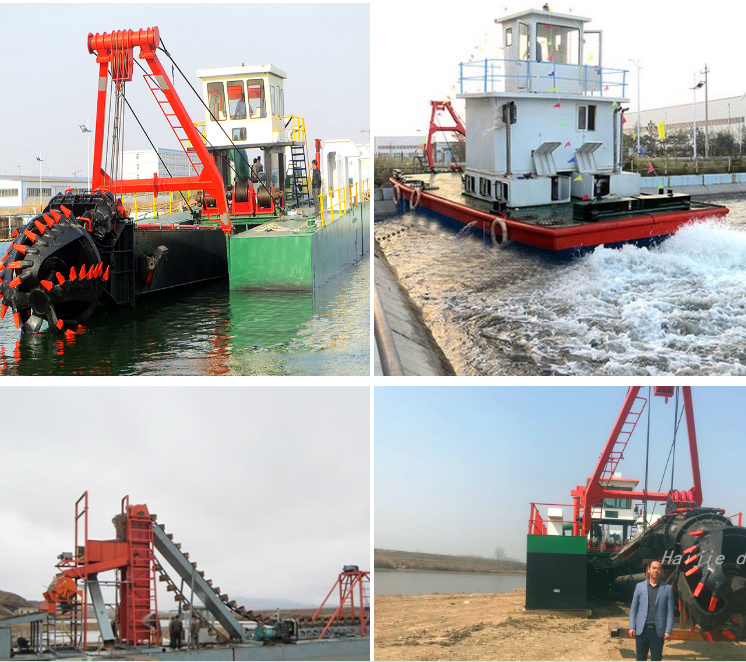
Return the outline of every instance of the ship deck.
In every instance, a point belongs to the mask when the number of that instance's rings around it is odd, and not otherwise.
[[[662,239],[672,234],[682,226],[704,218],[724,216],[729,211],[725,207],[693,200],[690,206],[674,208],[648,209],[633,213],[614,213],[595,220],[579,220],[573,217],[575,201],[534,207],[510,208],[505,215],[497,213],[489,202],[463,195],[460,175],[456,173],[409,175],[399,182],[391,181],[400,187],[402,199],[411,200],[415,188],[422,188],[418,205],[448,219],[489,232],[496,243],[500,243],[501,233],[506,234],[508,239],[538,248],[556,252],[575,251],[601,245],[613,245],[628,242],[645,242]]]

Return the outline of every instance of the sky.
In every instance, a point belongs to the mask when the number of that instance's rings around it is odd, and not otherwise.
[[[369,389],[365,388],[207,387],[119,387],[2,388],[4,411],[19,422],[3,432],[3,478],[0,484],[0,589],[37,601],[54,576],[58,554],[73,550],[75,501],[88,490],[90,539],[114,539],[113,516],[120,512],[121,498],[129,494],[131,504],[145,503],[207,577],[232,597],[274,599],[318,607],[346,564],[370,567]],[[170,607],[160,594],[159,609]]]
[[[44,175],[71,176],[76,169],[83,178],[87,169],[87,138],[78,126],[95,124],[98,66],[87,48],[87,34],[158,26],[163,43],[197,91],[202,91],[197,69],[273,63],[285,72],[285,112],[305,117],[309,149],[313,148],[313,139],[348,138],[357,142],[370,142],[370,13],[368,4],[274,4],[126,3],[97,2],[80,4],[0,3],[0,88],[5,92],[0,107],[0,174],[39,175],[38,155],[42,153]],[[180,146],[143,81],[141,71],[136,65],[133,81],[127,85],[127,97],[157,147],[176,148]],[[194,121],[204,121],[205,110],[176,70],[173,84]],[[125,119],[125,149],[149,148],[148,142],[132,117]],[[171,76],[171,62],[159,51],[159,58]]]
[[[524,561],[530,502],[572,504],[570,491],[592,474],[627,395],[627,387],[480,387],[376,387],[374,398],[375,455],[374,462],[374,546],[380,548],[428,553],[491,556],[499,545],[510,556]],[[742,463],[746,425],[746,387],[692,387],[704,506],[725,508],[727,516],[746,509],[746,492]],[[653,396],[651,410],[649,491],[658,491],[673,437],[674,401]],[[644,480],[647,409],[631,438],[618,469],[623,477]],[[674,489],[690,489],[693,485],[684,421],[677,438]],[[671,480],[669,467],[661,491],[668,492]],[[639,394],[647,398],[647,386]],[[654,513],[663,513],[659,504]],[[568,507],[565,519],[572,518]]]
[[[737,49],[743,38],[742,6],[732,0],[711,0],[700,7],[675,0],[628,0],[623,3],[593,0],[549,2],[551,9],[559,13],[570,13],[592,19],[589,28],[603,30],[603,66],[630,70],[627,94],[632,112],[637,109],[637,69],[629,60],[639,60],[641,66],[640,97],[642,110],[692,102],[693,74],[709,66],[709,99],[746,94],[746,82]],[[496,57],[495,48],[503,43],[494,19],[530,8],[542,8],[543,0],[502,0],[493,4],[475,0],[461,0],[456,11],[438,9],[423,0],[401,3],[390,0],[373,0],[371,17],[374,55],[371,75],[373,92],[373,131],[378,136],[416,135],[419,128],[426,136],[430,113],[429,101],[451,96],[459,110],[464,107],[455,97],[459,63],[473,58]]]

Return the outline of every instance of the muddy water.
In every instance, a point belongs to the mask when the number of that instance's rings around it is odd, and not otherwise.
[[[746,375],[746,197],[707,199],[725,205],[732,211],[723,221],[709,220],[687,227],[656,247],[598,248],[583,257],[568,261],[512,244],[500,250],[483,241],[483,232],[467,228],[460,229],[420,211],[375,222],[375,234],[409,294],[422,309],[424,318],[459,375]]]

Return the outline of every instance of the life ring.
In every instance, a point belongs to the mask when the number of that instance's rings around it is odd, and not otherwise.
[[[499,246],[503,246],[507,243],[508,237],[508,233],[507,226],[505,222],[502,218],[498,217],[493,220],[491,228],[491,236],[493,245]],[[499,224],[501,234],[500,234],[499,242],[496,235],[496,228]]]
[[[399,203],[401,196],[401,188],[399,184],[394,184],[393,186],[393,190],[392,194],[394,203],[397,204]]]
[[[410,210],[414,210],[419,206],[422,190],[418,188],[414,188],[411,195],[410,200]]]

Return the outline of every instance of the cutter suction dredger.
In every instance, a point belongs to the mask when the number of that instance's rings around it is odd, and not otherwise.
[[[131,505],[127,496],[122,501],[121,512],[113,518],[117,536],[112,540],[96,540],[88,538],[88,495],[86,491],[76,503],[75,526],[75,553],[60,554],[57,573],[45,594],[40,610],[48,615],[55,631],[69,632],[69,643],[83,652],[103,648],[150,648],[163,645],[158,604],[157,582],[163,582],[177,604],[177,618],[190,614],[198,619],[207,639],[217,648],[244,645],[255,648],[267,645],[305,644],[303,658],[321,659],[336,654],[353,659],[369,659],[369,573],[354,566],[345,566],[338,580],[340,603],[331,615],[319,616],[320,609],[309,618],[282,618],[279,612],[269,615],[254,612],[239,605],[213,583],[165,529],[144,504]],[[242,649],[233,659],[256,659]],[[338,652],[328,649],[335,641],[346,642]],[[100,575],[112,571],[116,573],[114,581],[105,581]],[[39,648],[54,647],[54,641],[37,642]],[[320,641],[319,651],[312,650],[311,641]],[[114,602],[106,600],[104,592],[114,596]],[[95,620],[95,630],[89,626]]]
[[[722,508],[703,507],[703,502],[691,387],[654,387],[654,395],[676,400],[674,430],[685,417],[693,485],[689,490],[675,490],[672,477],[669,492],[655,492],[638,488],[639,480],[622,477],[616,469],[628,448],[628,443],[650,402],[641,395],[641,387],[631,387],[594,472],[584,484],[571,490],[572,504],[532,503],[527,542],[527,589],[526,608],[531,609],[587,609],[587,596],[602,599],[615,593],[631,591],[637,583],[645,580],[648,564],[655,560],[662,562],[664,579],[675,589],[680,630],[697,631],[706,640],[743,640],[746,636],[746,529],[742,525],[742,513],[728,517]],[[665,504],[663,514],[655,514],[655,502]],[[672,453],[675,457],[676,435],[674,431]]]
[[[694,502],[687,501],[686,492],[682,501],[668,500],[665,515],[621,548],[606,558],[595,557],[592,562],[592,568],[613,578],[616,586],[632,588],[635,582],[644,580],[644,574],[629,576],[628,569],[635,567],[642,567],[648,559],[662,560],[668,581],[676,590],[680,615],[686,625],[697,626],[707,635],[719,634],[729,639],[743,639],[746,635],[746,529],[736,525],[719,509],[698,507]]]

